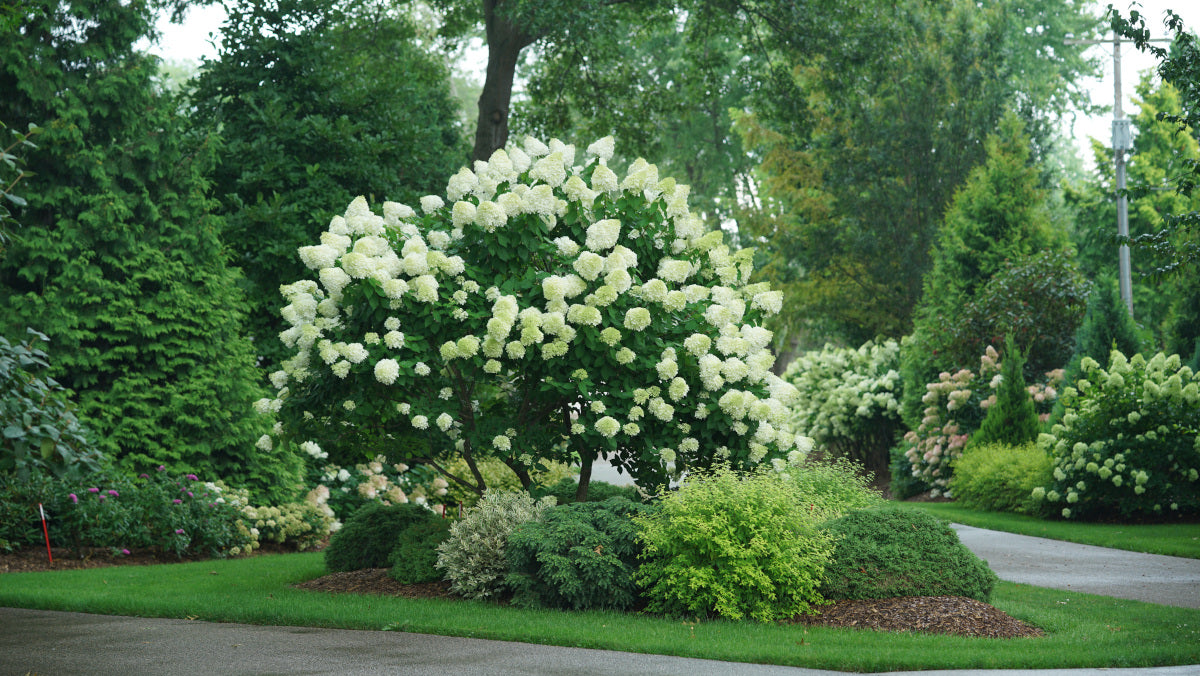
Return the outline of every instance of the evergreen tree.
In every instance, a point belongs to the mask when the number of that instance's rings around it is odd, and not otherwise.
[[[277,457],[254,449],[264,424],[250,406],[261,395],[249,343],[239,335],[245,308],[236,273],[227,266],[206,178],[218,149],[211,137],[191,135],[175,101],[161,95],[153,84],[158,61],[134,49],[135,42],[152,34],[155,4],[103,0],[98,2],[43,0],[29,3],[21,24],[0,46],[0,117],[19,129],[34,121],[44,124],[37,153],[29,157],[28,205],[20,210],[21,234],[0,266],[0,333],[14,335],[31,325],[51,337],[55,358],[52,376],[78,395],[80,419],[95,431],[102,451],[133,472],[164,464],[175,470],[214,474],[279,494],[292,490],[300,464],[293,456]]]
[[[307,273],[295,251],[313,242],[330,219],[357,196],[415,204],[419,196],[442,193],[445,179],[458,169],[468,150],[449,91],[449,73],[437,59],[421,51],[413,26],[407,18],[371,0],[250,0],[229,3],[219,60],[207,62],[195,83],[196,120],[219,132],[225,145],[214,173],[214,192],[224,203],[221,210],[227,222],[223,237],[235,264],[245,272],[250,308],[247,326],[263,369],[273,369],[283,356],[278,334],[288,326],[279,316],[279,287],[302,278]]]
[[[971,436],[967,448],[989,443],[1001,443],[1015,447],[1035,440],[1042,429],[1023,374],[1024,358],[1009,334],[1006,339],[1000,376],[1000,382],[995,395],[995,401],[989,407],[979,430]]]
[[[965,363],[953,361],[955,354],[945,348],[949,335],[941,328],[959,317],[965,304],[971,301],[992,277],[1004,269],[1006,261],[1016,261],[1041,251],[1061,251],[1067,248],[1066,232],[1051,222],[1047,191],[1040,186],[1040,170],[1031,162],[1030,141],[1019,118],[1010,112],[1001,121],[999,131],[986,139],[987,160],[971,172],[950,203],[932,252],[932,267],[924,279],[922,296],[916,312],[912,340],[905,346],[901,372],[904,383],[904,419],[915,428],[926,384],[935,380],[937,372],[973,367],[975,356]]]

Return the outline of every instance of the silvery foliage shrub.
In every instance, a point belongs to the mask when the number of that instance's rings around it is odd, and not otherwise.
[[[938,382],[928,384],[922,402],[926,407],[917,429],[907,432],[903,440],[907,447],[905,454],[912,468],[912,475],[933,486],[933,495],[951,495],[948,487],[953,471],[952,463],[961,456],[970,436],[978,430],[986,416],[987,410],[996,400],[996,392],[1000,384],[1001,361],[999,353],[989,344],[981,358],[979,374],[964,368],[952,374],[942,371]],[[1044,380],[1027,385],[1040,421],[1046,422],[1057,398],[1063,375],[1062,368],[1045,374]]]
[[[656,511],[634,519],[645,547],[636,580],[645,587],[651,612],[698,617],[720,617],[737,620],[747,617],[768,623],[812,611],[824,601],[817,590],[834,549],[834,540],[817,526],[833,514],[801,505],[796,485],[783,473],[760,470],[743,474],[721,467],[713,472],[689,473],[678,490],[663,494]]]
[[[1200,378],[1175,355],[1156,354],[1148,362],[1140,353],[1129,358],[1114,349],[1107,371],[1088,356],[1081,361],[1083,378],[1063,392],[1065,411],[1061,423],[1039,437],[1039,445],[1054,455],[1053,482],[1033,490],[1033,497],[1069,519],[1105,519],[1118,516],[1138,518],[1200,513]]]
[[[508,571],[506,551],[509,534],[520,524],[539,519],[542,513],[555,505],[555,500],[549,496],[536,501],[524,491],[503,491],[487,490],[477,505],[466,513],[462,519],[452,525],[449,538],[439,545],[436,568],[444,572],[445,578],[451,582],[451,591],[466,598],[481,599],[493,597],[505,590],[505,577]]]
[[[572,145],[529,139],[451,177],[445,196],[422,197],[419,210],[386,201],[379,216],[360,198],[332,222],[319,243],[298,250],[314,277],[281,287],[288,304],[280,312],[291,325],[280,337],[295,352],[271,378],[278,394],[255,404],[260,412],[279,416],[274,438],[295,443],[317,439],[325,449],[368,447],[402,435],[419,435],[438,459],[498,456],[524,480],[542,461],[574,461],[603,454],[644,485],[657,485],[688,468],[722,461],[743,469],[797,452],[798,436],[788,429],[788,408],[796,389],[772,374],[771,333],[760,324],[781,309],[782,295],[762,283],[747,283],[754,267],[752,250],[730,251],[719,231],[709,232],[687,206],[688,189],[639,159],[622,180],[606,165],[614,146],[610,136],[578,154]]]
[[[816,444],[839,456],[848,457],[876,470],[886,467],[889,449],[893,446],[903,425],[900,415],[900,344],[893,339],[880,343],[869,341],[856,349],[826,345],[822,350],[805,353],[791,362],[782,377],[796,387],[799,393],[792,407],[794,428],[813,438]]]

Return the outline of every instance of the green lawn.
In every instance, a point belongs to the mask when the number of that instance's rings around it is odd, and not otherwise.
[[[296,626],[385,629],[714,659],[856,671],[991,668],[1127,667],[1200,664],[1200,611],[1004,583],[998,584],[991,603],[1009,614],[1046,630],[1047,636],[1034,639],[981,639],[717,621],[696,622],[630,614],[523,610],[507,606],[458,600],[418,600],[300,591],[289,585],[325,574],[321,554],[305,553],[141,567],[129,566],[84,570],[0,575],[0,605],[113,614]]]
[[[1200,558],[1200,523],[1144,524],[1134,525],[1052,521],[1014,514],[978,511],[960,507],[953,503],[932,503],[900,502],[901,506],[924,510],[948,521],[975,527],[1118,549],[1191,558]]]

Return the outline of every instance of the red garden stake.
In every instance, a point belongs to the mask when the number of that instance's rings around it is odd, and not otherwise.
[[[46,543],[47,553],[50,562],[52,565],[53,560],[51,551],[46,518],[42,503],[38,503],[39,511]]]

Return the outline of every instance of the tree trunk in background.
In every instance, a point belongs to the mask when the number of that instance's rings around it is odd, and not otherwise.
[[[538,36],[528,35],[506,19],[497,15],[497,6],[503,0],[485,0],[484,5],[486,38],[488,49],[488,61],[485,80],[478,104],[479,111],[473,156],[474,160],[488,160],[493,152],[506,144],[508,136],[508,120],[513,82],[521,50],[535,41]]]

